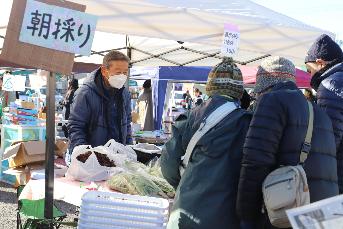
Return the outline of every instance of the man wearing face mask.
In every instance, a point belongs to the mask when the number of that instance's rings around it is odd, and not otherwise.
[[[341,195],[343,192],[343,53],[339,45],[332,40],[329,36],[324,34],[317,39],[311,47],[305,59],[305,63],[308,70],[312,77],[311,82],[311,87],[317,91],[317,103],[322,109],[326,111],[332,122],[335,136],[337,151],[338,177],[340,193]]]
[[[81,145],[91,145],[94,147],[104,145],[108,140],[112,139],[125,145],[132,144],[131,131],[131,98],[128,89],[123,86],[127,80],[129,62],[129,58],[120,52],[116,51],[111,51],[104,57],[102,66],[98,69],[91,73],[82,86],[76,92],[74,102],[71,109],[68,126],[70,145],[69,151],[72,153],[74,147]]]

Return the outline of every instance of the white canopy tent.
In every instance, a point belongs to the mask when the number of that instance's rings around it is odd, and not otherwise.
[[[87,12],[99,16],[97,30],[102,32],[96,33],[92,49],[94,54],[89,57],[76,57],[75,61],[91,63],[101,63],[102,57],[108,50],[119,49],[130,54],[134,65],[156,66],[169,65],[212,65],[219,62],[221,57],[219,54],[225,23],[236,24],[239,28],[241,33],[239,54],[234,59],[241,64],[248,64],[270,55],[279,55],[287,57],[294,61],[296,65],[302,65],[307,50],[316,37],[323,33],[332,34],[310,26],[281,14],[275,12],[248,0],[219,0],[215,1],[201,0],[175,0],[171,1],[159,0],[71,0],[78,3],[87,5]],[[12,0],[1,0],[0,15],[0,36],[4,36],[8,20]],[[0,48],[2,42],[0,38]]]

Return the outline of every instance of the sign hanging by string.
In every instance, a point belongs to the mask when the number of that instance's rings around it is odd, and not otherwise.
[[[239,28],[235,25],[229,24],[225,24],[224,26],[223,45],[222,43],[221,51],[222,55],[229,57],[232,57],[237,53],[239,45],[240,35]]]
[[[7,91],[25,91],[26,76],[18,75],[15,76],[10,74],[5,74],[3,78],[3,81],[2,90]]]
[[[91,52],[91,48],[97,23],[97,16],[70,9],[60,7],[32,0],[27,0],[22,27],[20,32],[19,41],[43,47],[66,52],[89,56]]]

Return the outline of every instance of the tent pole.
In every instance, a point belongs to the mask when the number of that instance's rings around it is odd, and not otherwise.
[[[239,64],[243,65],[246,65],[253,62],[264,59],[265,58],[272,56],[269,54],[267,54],[250,60],[248,61],[246,61],[242,63]]]
[[[131,72],[132,62],[131,64],[132,56],[132,49],[130,45],[129,38],[128,34],[127,36],[126,34],[126,50],[127,54],[126,52],[128,59],[129,57],[130,62],[129,64],[128,75],[125,87],[129,90],[130,73]]]
[[[53,219],[53,201],[54,179],[54,164],[55,132],[55,90],[56,84],[55,73],[51,72],[48,78],[47,89],[46,104],[47,108],[46,131],[46,143],[45,166],[45,208],[44,215],[46,219]],[[52,228],[52,224],[51,226],[50,223],[48,228]]]

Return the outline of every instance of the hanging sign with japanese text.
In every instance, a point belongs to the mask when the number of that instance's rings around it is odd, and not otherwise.
[[[223,43],[221,48],[221,52],[224,56],[231,57],[232,57],[237,53],[239,45],[240,35],[239,29],[237,26],[230,24],[225,24],[224,26],[224,30]]]
[[[20,33],[19,41],[55,50],[84,55],[89,56],[91,52],[91,48],[97,23],[97,16],[92,15],[78,11],[47,4],[33,0],[27,0],[27,1],[23,22]]]

